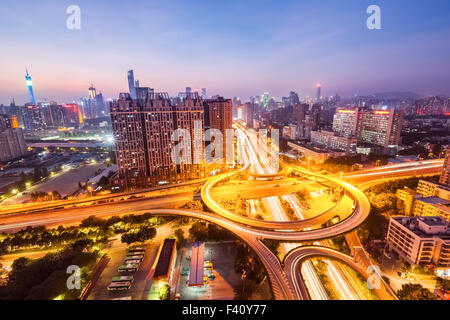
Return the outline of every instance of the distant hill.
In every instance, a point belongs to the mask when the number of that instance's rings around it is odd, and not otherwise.
[[[375,93],[374,96],[379,99],[417,99],[421,97],[421,96],[415,93],[411,92],[384,92],[382,93]]]

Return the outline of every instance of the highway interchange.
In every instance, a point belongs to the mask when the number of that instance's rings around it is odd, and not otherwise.
[[[59,203],[28,206],[3,207],[0,211],[0,232],[12,232],[30,226],[44,225],[50,227],[61,225],[76,225],[89,216],[94,215],[105,218],[117,215],[150,213],[156,215],[174,215],[202,219],[218,225],[231,231],[251,247],[259,257],[264,265],[269,277],[275,299],[290,300],[327,299],[326,294],[321,286],[308,258],[320,256],[328,259],[343,261],[368,278],[367,268],[372,262],[366,253],[356,254],[352,251],[352,257],[327,247],[327,239],[343,234],[351,236],[354,242],[359,242],[353,231],[366,219],[370,211],[370,204],[363,192],[366,188],[392,179],[423,175],[437,174],[442,167],[442,160],[435,160],[394,165],[343,175],[342,179],[331,175],[321,175],[281,161],[281,171],[274,171],[266,159],[258,154],[254,134],[239,125],[238,153],[243,163],[242,169],[207,179],[201,190],[201,198],[213,213],[195,211],[173,208],[196,198],[199,182],[189,184],[168,194],[163,191],[157,191],[141,198],[126,198],[127,193],[107,196],[108,201],[95,201],[80,203],[75,201],[68,206],[63,206]],[[247,174],[251,180],[276,180],[293,172],[305,178],[326,181],[345,190],[345,194],[337,204],[329,210],[307,218],[303,216],[301,207],[294,196],[287,194],[281,197],[291,205],[299,218],[299,221],[288,221],[280,202],[280,196],[263,198],[273,216],[272,222],[244,217],[228,211],[215,202],[211,194],[216,185],[241,173]],[[282,244],[282,248],[286,253],[283,263],[263,244],[262,239],[272,239],[291,242]],[[341,280],[337,279],[338,288],[343,291],[346,299],[358,298]],[[384,285],[375,293],[382,299],[394,299],[393,294]],[[330,260],[325,260],[338,278],[340,273]],[[325,227],[321,226],[335,217],[339,217],[339,222]],[[300,246],[295,242],[314,241],[314,246]]]

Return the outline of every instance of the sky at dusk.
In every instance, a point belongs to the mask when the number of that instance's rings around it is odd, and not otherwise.
[[[209,95],[221,94],[227,97],[238,96],[245,100],[250,96],[268,92],[277,99],[293,90],[303,97],[314,94],[316,84],[321,83],[324,96],[337,94],[346,97],[356,94],[367,94],[390,91],[412,91],[423,95],[434,94],[450,94],[450,0],[421,1],[391,0],[387,1],[339,0],[270,1],[236,0],[157,0],[35,1],[1,0],[0,5],[0,103],[9,104],[13,97],[19,105],[29,101],[24,77],[26,65],[32,75],[36,99],[66,103],[88,95],[87,90],[91,83],[108,98],[117,98],[119,92],[128,92],[126,72],[133,68],[140,85],[175,94],[189,86],[195,89],[206,87]],[[366,7],[374,3],[381,7],[382,30],[368,30],[366,26]],[[66,29],[66,9],[71,3],[81,7],[81,30]]]

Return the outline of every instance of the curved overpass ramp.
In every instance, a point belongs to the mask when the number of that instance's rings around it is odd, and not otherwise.
[[[330,248],[317,246],[306,246],[304,247],[299,247],[289,252],[284,261],[284,269],[288,278],[291,282],[294,288],[296,298],[304,300],[309,299],[308,289],[307,289],[301,274],[301,264],[309,258],[316,257],[324,257],[333,259],[345,263],[360,273],[367,279],[369,279],[371,275],[364,269],[360,267],[351,256],[349,256],[339,251]],[[394,298],[389,294],[385,284],[380,277],[380,288],[374,290],[381,300],[393,300]]]

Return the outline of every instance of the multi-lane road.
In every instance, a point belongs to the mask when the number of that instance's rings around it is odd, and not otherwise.
[[[124,194],[108,196],[108,201],[102,203],[85,201],[81,203],[75,202],[64,208],[60,203],[43,205],[6,207],[0,210],[0,232],[10,232],[29,226],[39,226],[76,225],[89,216],[94,215],[104,218],[119,215],[148,213],[158,215],[171,215],[186,216],[206,220],[221,226],[231,231],[252,247],[261,260],[267,270],[276,299],[308,299],[312,294],[307,292],[305,283],[300,271],[300,266],[306,258],[315,255],[341,260],[367,276],[365,263],[359,264],[352,258],[329,248],[317,247],[295,248],[295,245],[286,246],[285,251],[292,251],[287,255],[283,265],[278,259],[260,240],[265,239],[274,239],[284,241],[307,241],[325,239],[342,234],[347,234],[359,226],[369,214],[370,206],[366,196],[360,189],[395,178],[434,174],[438,173],[442,167],[443,162],[439,160],[416,162],[389,166],[343,175],[342,179],[331,175],[322,175],[282,162],[280,172],[274,172],[255,152],[255,147],[248,139],[248,133],[244,132],[245,128],[240,128],[246,143],[238,145],[240,154],[243,158],[245,166],[240,170],[208,179],[201,190],[201,198],[214,213],[199,212],[173,208],[194,199],[196,195],[195,185],[179,192],[173,191],[170,195],[130,199]],[[274,221],[265,221],[243,217],[230,212],[219,206],[213,199],[211,194],[215,185],[233,176],[239,172],[246,172],[254,179],[276,179],[290,172],[297,172],[303,176],[326,181],[345,190],[345,195],[335,207],[314,217],[293,222],[288,220],[283,213],[278,197],[266,198],[267,204],[274,216]],[[339,212],[340,222],[325,228],[317,228],[317,226],[327,222],[337,214]],[[386,290],[381,290],[380,297],[389,298]],[[325,298],[318,288],[316,296]],[[300,210],[295,210],[299,216],[301,215]],[[294,199],[287,199],[289,203]],[[360,188],[354,187],[359,184]],[[291,205],[295,208],[295,203]]]

